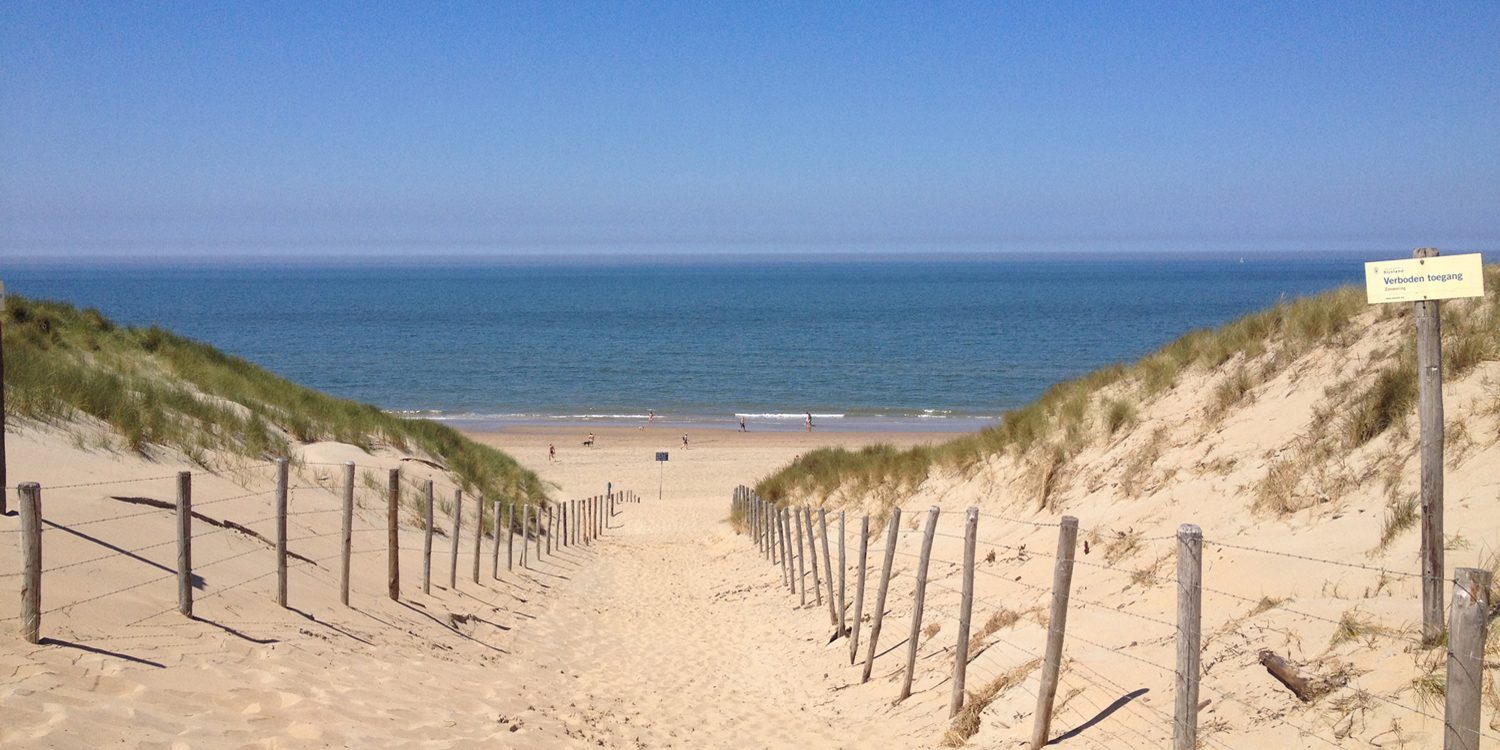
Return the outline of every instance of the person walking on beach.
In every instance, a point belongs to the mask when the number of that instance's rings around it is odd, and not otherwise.
[[[591,448],[594,446],[595,437],[593,433],[589,433],[585,445]]]
[[[740,416],[739,421],[740,432],[747,432],[745,420],[744,416]]]
[[[549,443],[549,462],[555,461],[556,453],[554,444]]]
[[[688,447],[688,443],[689,443],[687,434],[683,434],[682,439],[683,444],[685,449],[689,448]]]
[[[648,410],[648,423],[654,423],[654,410]]]
[[[807,432],[811,433],[813,426],[812,416],[809,410],[806,416],[805,422]]]

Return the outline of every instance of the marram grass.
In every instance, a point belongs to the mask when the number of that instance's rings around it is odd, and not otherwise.
[[[1363,288],[1348,286],[1293,300],[1286,300],[1213,329],[1193,330],[1130,365],[1113,364],[1077,379],[1057,383],[1031,404],[1003,415],[999,424],[936,446],[923,446],[902,451],[886,445],[857,450],[819,449],[761,479],[755,489],[770,501],[830,499],[836,491],[857,498],[876,490],[893,504],[901,493],[913,491],[936,469],[967,470],[997,455],[1036,456],[1032,463],[1042,469],[1040,496],[1045,507],[1053,480],[1081,450],[1093,441],[1119,439],[1136,426],[1142,405],[1176,387],[1188,372],[1227,373],[1212,395],[1211,416],[1222,416],[1302,355],[1324,346],[1348,347],[1364,333],[1353,321],[1368,308]],[[1415,346],[1406,344],[1350,397],[1341,426],[1341,450],[1355,449],[1403,422],[1416,402]],[[1458,378],[1482,362],[1500,359],[1500,265],[1485,266],[1485,297],[1443,303],[1443,354],[1445,379]],[[1411,316],[1411,305],[1383,305],[1380,320]]]
[[[365,404],[336,398],[294,384],[247,361],[155,327],[122,329],[95,310],[7,295],[3,319],[4,371],[7,414],[39,421],[67,420],[83,415],[109,425],[126,449],[143,452],[153,445],[175,448],[204,466],[211,452],[262,460],[291,455],[291,441],[340,441],[371,450],[381,445],[428,455],[455,475],[467,491],[535,503],[546,498],[542,481],[502,452],[471,441],[449,427],[427,420],[406,420]]]

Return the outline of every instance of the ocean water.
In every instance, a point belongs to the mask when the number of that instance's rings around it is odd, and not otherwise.
[[[1267,256],[1084,256],[935,261],[482,263],[174,266],[133,264],[12,267],[3,272],[8,292],[96,307],[124,325],[156,324],[214,345],[306,386],[391,410],[447,419],[464,428],[564,422],[640,424],[652,409],[659,423],[730,427],[743,415],[753,429],[801,429],[808,411],[819,429],[973,430],[1034,399],[1052,384],[1114,362],[1130,362],[1191,329],[1216,326],[1277,301],[1363,280],[1362,257],[1330,254]]]

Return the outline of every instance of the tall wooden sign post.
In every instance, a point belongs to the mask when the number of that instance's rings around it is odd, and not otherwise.
[[[5,442],[5,416],[3,347],[0,347],[0,515],[7,515],[8,487],[6,467]],[[6,307],[3,281],[0,281],[0,318],[2,318]],[[0,323],[0,338],[3,338],[3,323]]]
[[[660,469],[659,476],[659,494],[658,499],[662,500],[662,488],[664,484],[664,465],[668,460],[669,456],[668,452],[656,452],[655,459],[659,464]]]
[[[1444,560],[1443,517],[1443,457],[1444,427],[1441,364],[1441,329],[1439,300],[1484,295],[1481,254],[1440,257],[1437,248],[1415,249],[1413,259],[1366,263],[1367,301],[1371,303],[1413,302],[1417,329],[1417,362],[1419,386],[1421,527],[1423,642],[1431,646],[1441,638],[1444,628],[1443,604]]]

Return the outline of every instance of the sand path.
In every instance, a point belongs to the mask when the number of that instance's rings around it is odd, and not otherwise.
[[[787,618],[788,600],[744,538],[735,538],[723,522],[724,503],[654,501],[629,507],[602,545],[598,558],[572,572],[536,619],[519,631],[512,646],[517,656],[534,664],[548,680],[534,691],[538,711],[567,724],[564,735],[592,746],[625,747],[890,747],[898,728],[864,715],[856,721],[834,705],[829,691],[840,678],[828,674],[839,665],[833,653],[814,636],[813,617]]]

